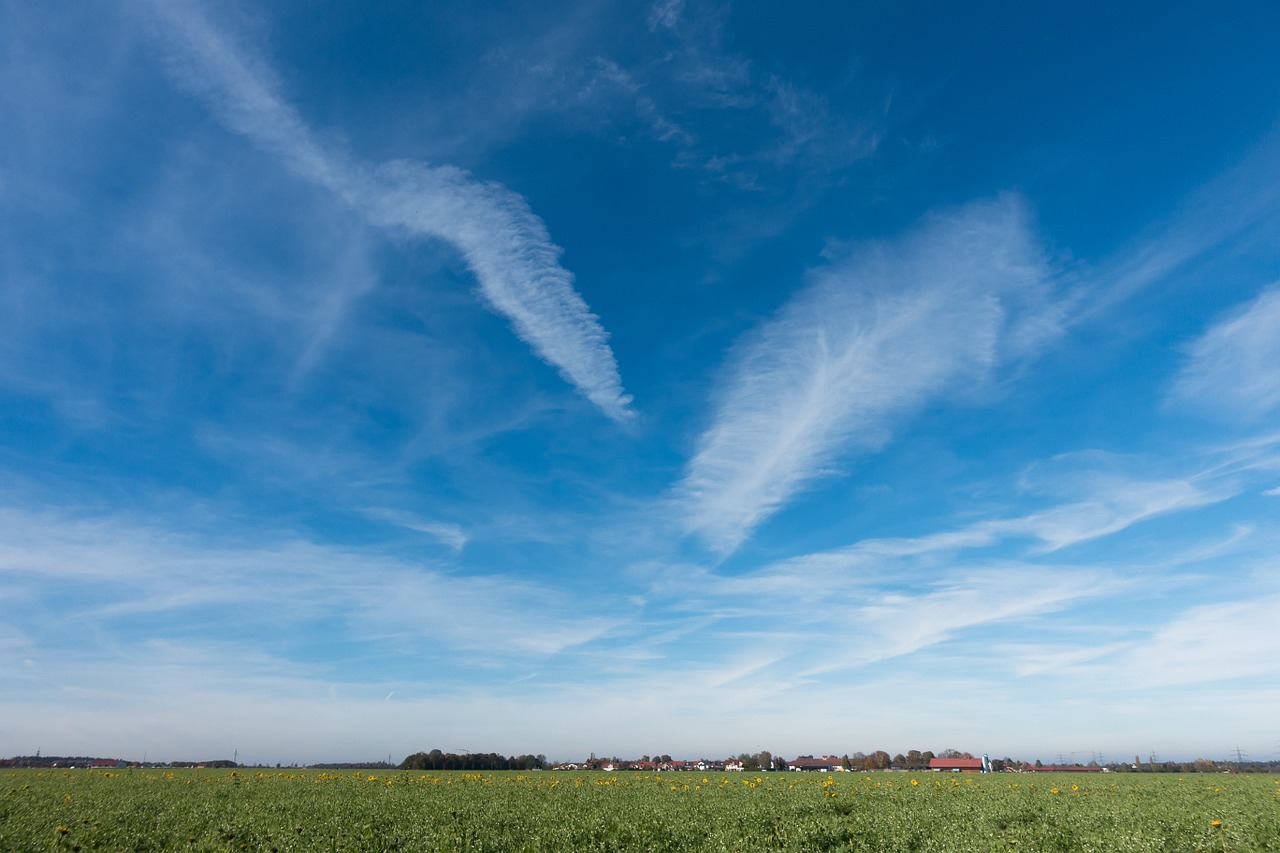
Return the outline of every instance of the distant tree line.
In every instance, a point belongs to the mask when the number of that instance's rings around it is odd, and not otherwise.
[[[762,750],[756,754],[742,753],[737,756],[737,760],[741,762],[745,771],[764,771],[775,770],[779,771],[787,769],[787,762],[780,756],[774,757],[769,750]]]
[[[1280,772],[1280,761],[1217,760],[1198,758],[1191,762],[1159,761],[1151,759],[1143,760],[1136,755],[1133,763],[1114,763],[1106,765],[1109,770],[1116,772],[1173,773],[1271,773]]]
[[[224,759],[216,759],[218,760],[196,761],[176,761],[168,762],[167,766],[177,768],[191,768],[196,767],[226,769],[231,768],[236,768],[242,766],[232,760]]]
[[[331,770],[388,770],[397,769],[398,766],[388,762],[379,760],[379,761],[333,763],[320,763],[307,765],[308,769]]]
[[[546,755],[523,755],[512,757],[505,757],[496,753],[445,753],[438,749],[434,749],[427,753],[419,752],[406,757],[399,767],[404,770],[527,770],[542,769],[547,766]]]
[[[17,756],[10,758],[0,759],[0,767],[11,768],[34,767],[46,768],[53,767],[82,767],[91,765],[95,762],[106,761],[118,762],[118,759],[106,759],[84,756],[42,756],[38,754],[34,756]]]
[[[496,753],[447,753],[435,749],[408,756],[398,765],[385,761],[310,764],[311,769],[344,770],[523,770],[546,769],[550,766],[545,755],[525,755],[506,757]],[[1088,762],[1088,767],[1117,772],[1167,773],[1280,773],[1280,761],[1221,760],[1201,758],[1185,762],[1144,759],[1136,755],[1133,762]],[[823,760],[835,760],[845,771],[910,770],[927,770],[933,758],[972,758],[971,753],[948,749],[938,754],[913,749],[893,756],[883,750],[845,754],[837,759],[829,754]],[[586,769],[695,769],[695,765],[705,764],[711,769],[723,769],[726,761],[702,762],[673,761],[669,754],[644,755],[639,761],[612,758],[598,758],[593,754],[590,760],[573,765]],[[141,766],[139,762],[81,756],[43,756],[37,755],[0,758],[0,768],[88,767],[109,762],[115,766]],[[785,770],[794,762],[814,758],[810,755],[799,756],[790,762],[765,750],[755,753],[740,753],[734,760],[746,771]],[[1040,759],[1032,763],[1005,757],[991,759],[991,770],[998,772],[1004,770],[1054,769],[1057,765],[1046,767]],[[228,758],[199,761],[150,762],[147,766],[230,768],[243,766]]]
[[[142,766],[140,762],[117,759],[83,756],[18,756],[0,759],[0,768],[21,768],[25,767],[42,768],[82,768],[94,766],[117,766],[121,767]],[[202,767],[209,768],[233,768],[241,766],[228,759],[201,761],[178,761],[164,762],[163,766],[178,768]]]

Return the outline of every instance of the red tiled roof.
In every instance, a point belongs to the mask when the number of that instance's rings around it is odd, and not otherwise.
[[[967,769],[976,770],[982,770],[982,760],[971,758],[933,758],[930,762],[930,768],[942,770],[954,769],[961,770]]]

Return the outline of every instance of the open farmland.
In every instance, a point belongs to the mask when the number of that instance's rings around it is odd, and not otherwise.
[[[662,850],[1087,851],[1280,851],[1280,781],[1273,776],[1177,775],[954,775],[933,773],[813,774],[354,772],[142,769],[104,770],[0,770],[0,850],[187,850],[191,851],[388,850]]]

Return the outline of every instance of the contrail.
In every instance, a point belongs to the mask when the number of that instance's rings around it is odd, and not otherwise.
[[[543,221],[532,212],[524,198],[499,184],[475,180],[461,169],[398,160],[372,169],[325,150],[296,110],[279,95],[270,66],[238,47],[231,36],[212,25],[190,0],[137,0],[165,50],[170,70],[179,84],[203,98],[221,123],[276,155],[293,174],[332,191],[377,227],[445,240],[456,247],[475,276],[485,301],[509,320],[517,336],[607,416],[619,421],[633,416],[632,399],[624,390],[606,331],[573,286],[573,275],[558,264],[561,248],[552,243]]]

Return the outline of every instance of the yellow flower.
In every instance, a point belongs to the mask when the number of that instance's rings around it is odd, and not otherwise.
[[[1050,792],[1055,795],[1059,793],[1059,789],[1055,787],[1051,788]]]
[[[1073,783],[1071,787],[1073,791],[1078,791],[1079,789],[1078,785]]]
[[[1209,822],[1212,827],[1220,829],[1222,826],[1222,821],[1216,819]]]
[[[70,832],[70,828],[62,825],[56,827],[57,834],[64,835]]]
[[[913,786],[918,786],[918,781],[914,778],[910,780],[910,784]]]

